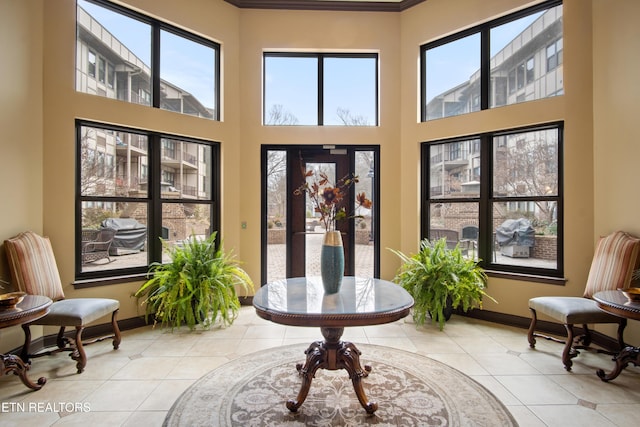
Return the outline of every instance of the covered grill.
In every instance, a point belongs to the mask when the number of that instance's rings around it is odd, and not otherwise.
[[[103,228],[111,228],[116,232],[109,250],[109,255],[123,255],[135,253],[144,250],[147,237],[147,226],[132,218],[107,218],[100,223]]]
[[[511,257],[529,257],[529,252],[535,241],[535,231],[528,219],[521,218],[516,220],[510,219],[503,222],[500,226],[496,228],[496,241],[498,242],[502,254]]]

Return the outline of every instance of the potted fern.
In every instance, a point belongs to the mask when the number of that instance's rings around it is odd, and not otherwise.
[[[413,319],[417,325],[423,325],[428,314],[434,324],[437,322],[441,331],[454,309],[460,308],[465,312],[474,307],[482,308],[482,300],[484,296],[496,301],[485,292],[487,284],[487,277],[483,269],[472,259],[465,257],[459,245],[452,249],[447,249],[446,238],[431,242],[427,239],[422,240],[420,244],[420,251],[416,254],[409,256],[397,250],[389,249],[403,261],[393,281],[401,286],[411,294],[415,301],[413,309]]]
[[[208,328],[219,319],[225,326],[233,323],[239,312],[240,302],[235,287],[242,288],[246,293],[254,287],[252,280],[230,253],[226,253],[215,241],[217,233],[213,232],[207,239],[198,239],[193,235],[181,245],[170,247],[163,241],[164,249],[170,254],[171,262],[164,264],[157,262],[150,265],[148,275],[149,279],[138,289],[134,296],[146,304],[145,317],[147,321],[150,315],[154,315],[154,323],[176,327],[187,325],[191,331],[199,324],[204,328]]]

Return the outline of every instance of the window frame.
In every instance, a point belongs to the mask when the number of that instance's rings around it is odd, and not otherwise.
[[[491,273],[496,274],[519,275],[524,278],[552,283],[556,283],[564,276],[564,255],[563,186],[563,155],[564,121],[475,134],[451,138],[421,142],[421,239],[428,238],[431,224],[431,205],[439,203],[479,203],[478,224],[479,229],[477,254],[481,260],[479,265]],[[502,202],[526,203],[549,200],[557,201],[557,231],[556,264],[555,269],[495,263],[491,255],[493,248],[493,210],[494,204]],[[493,137],[529,132],[549,130],[558,129],[557,161],[558,189],[556,196],[498,196],[493,193]],[[435,145],[473,140],[480,139],[480,160],[481,164],[480,189],[478,196],[440,197],[431,197],[431,188],[430,147]]]
[[[266,58],[270,57],[301,58],[316,58],[318,67],[317,76],[317,124],[307,126],[341,126],[339,125],[324,125],[324,58],[342,58],[349,59],[366,58],[375,59],[375,113],[374,124],[362,127],[379,127],[380,106],[379,93],[380,89],[379,72],[379,53],[375,52],[333,53],[309,52],[293,52],[271,51],[263,51],[262,66],[263,75],[262,88],[262,126],[284,126],[282,125],[270,125],[266,123],[267,116],[268,112],[265,104],[266,100],[267,87],[266,80]]]
[[[479,111],[513,104],[497,104],[493,107],[490,106],[490,82],[491,78],[490,33],[492,29],[535,13],[563,5],[563,0],[548,0],[544,2],[478,25],[459,32],[420,46],[420,122],[426,122],[437,119],[452,117],[458,115],[450,115],[437,118],[428,119],[427,105],[428,101],[427,96],[426,66],[425,56],[427,51],[459,40],[476,34],[480,34],[480,107]],[[507,92],[511,94],[511,86],[507,80],[508,87]],[[517,63],[512,69],[517,74]],[[546,45],[556,44],[558,39]],[[516,75],[513,81],[518,84]],[[463,114],[468,114],[476,111],[471,111]],[[525,86],[530,83],[524,81]],[[557,62],[558,55],[554,56]],[[526,67],[527,57],[524,61]]]
[[[193,42],[201,44],[213,50],[215,63],[213,81],[215,89],[214,97],[213,116],[210,120],[220,121],[222,108],[221,103],[221,44],[180,28],[106,0],[83,0],[132,19],[139,21],[150,26],[151,32],[150,38],[151,48],[150,74],[151,84],[151,107],[168,111],[172,110],[161,107],[161,97],[160,56],[161,52],[160,43],[161,31],[165,31]],[[99,54],[93,49],[89,50],[96,55],[96,63],[95,78],[97,83],[104,86],[108,86],[107,77],[102,82],[98,78],[98,69]],[[184,115],[194,116],[186,113],[179,112]],[[134,103],[143,106],[147,105],[142,103]],[[123,102],[120,98],[114,98]]]
[[[163,248],[161,240],[163,230],[162,205],[169,203],[182,203],[186,200],[199,205],[210,205],[210,228],[220,236],[220,211],[221,207],[220,198],[221,163],[220,156],[220,142],[200,139],[161,132],[108,124],[80,119],[76,119],[75,124],[76,179],[75,202],[75,274],[76,282],[91,281],[93,285],[108,284],[119,277],[143,276],[147,273],[149,264],[162,261]],[[107,131],[132,133],[146,136],[148,141],[147,190],[146,196],[140,197],[106,196],[83,195],[81,190],[82,158],[82,127],[98,128]],[[147,204],[147,248],[148,256],[146,265],[125,268],[82,271],[82,202],[112,204],[120,202]],[[208,145],[211,150],[211,176],[208,182],[211,196],[207,199],[163,198],[161,190],[162,142],[165,138],[179,140],[183,142]],[[217,244],[222,240],[218,237]]]

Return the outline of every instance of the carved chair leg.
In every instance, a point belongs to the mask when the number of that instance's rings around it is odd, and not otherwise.
[[[65,326],[61,326],[57,335],[56,342],[57,346],[59,349],[63,349],[67,346],[69,342],[67,338],[64,335],[65,330]]]
[[[532,308],[530,308],[531,314],[531,322],[528,331],[528,341],[531,348],[535,348],[536,341],[535,336],[535,331],[537,320],[537,315],[536,311]]]
[[[573,324],[564,324],[565,328],[567,332],[567,337],[563,351],[562,356],[562,360],[566,370],[571,372],[572,363],[571,359],[579,354],[578,351],[573,348],[574,334],[573,328]]]
[[[111,321],[114,333],[113,344],[114,351],[118,349],[121,342],[121,334],[117,321],[117,316],[119,309],[116,309],[112,314],[112,321]]]
[[[75,347],[75,351],[71,355],[73,359],[77,361],[76,367],[77,369],[77,373],[82,373],[86,365],[86,354],[82,342],[82,333],[84,329],[84,326],[76,326]]]
[[[592,339],[591,331],[590,330],[587,324],[583,324],[583,335],[580,339],[581,342],[583,346],[588,347],[590,346]]]

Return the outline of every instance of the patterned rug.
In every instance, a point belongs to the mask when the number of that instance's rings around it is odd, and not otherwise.
[[[321,369],[317,371],[307,398],[295,414],[285,407],[286,400],[296,398],[302,380],[295,368],[297,362],[304,362],[306,345],[294,345],[270,349],[238,358],[218,368],[201,378],[178,398],[165,419],[164,426],[279,426],[360,426],[367,425],[388,426],[518,426],[511,414],[497,398],[482,386],[462,373],[442,363],[420,355],[387,347],[357,344],[362,354],[360,363],[372,366],[372,372],[362,381],[368,400],[378,403],[379,409],[372,415],[368,415],[360,404],[345,370],[330,371]]]

